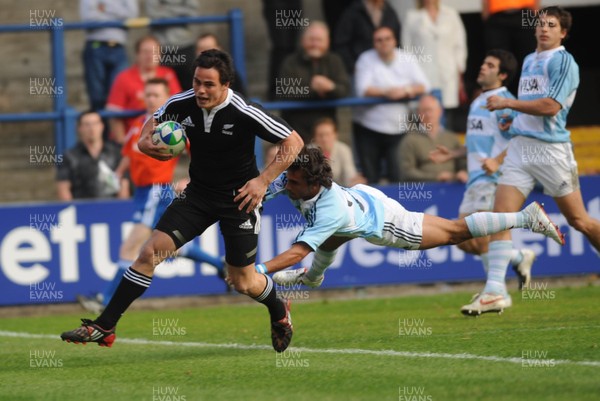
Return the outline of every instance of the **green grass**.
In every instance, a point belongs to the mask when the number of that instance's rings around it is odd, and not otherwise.
[[[470,294],[449,294],[430,296],[293,303],[295,334],[290,351],[278,359],[274,351],[265,349],[128,343],[119,339],[141,338],[157,342],[173,342],[253,345],[271,345],[266,310],[260,305],[230,306],[195,309],[128,312],[120,322],[117,341],[110,350],[91,344],[85,346],[62,343],[58,337],[60,332],[76,327],[79,315],[52,316],[2,319],[0,330],[55,335],[57,339],[0,337],[0,400],[68,400],[77,399],[112,400],[174,400],[185,401],[208,400],[441,400],[597,400],[600,393],[599,309],[600,287],[556,288],[553,300],[522,300],[517,292],[512,294],[514,306],[502,315],[488,314],[478,318],[465,318],[458,313],[458,307],[468,301]],[[517,361],[446,358],[437,356],[325,353],[321,349],[392,350],[402,352],[444,354],[466,354],[514,359]],[[170,319],[168,328],[180,335],[154,336],[153,319]],[[405,329],[413,319],[419,319],[418,331],[425,335],[399,335],[399,322],[405,322]],[[523,353],[546,360],[543,367],[522,367]],[[30,367],[32,363],[53,364],[61,367]],[[578,361],[594,361],[595,365],[581,365]],[[560,360],[573,361],[569,363],[555,363]]]

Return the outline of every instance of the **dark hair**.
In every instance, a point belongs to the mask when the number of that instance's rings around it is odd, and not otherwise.
[[[87,115],[92,114],[97,114],[99,115],[102,122],[104,123],[104,121],[102,121],[102,118],[96,110],[90,110],[92,109],[88,110],[87,110],[80,113],[77,119],[77,126],[80,126],[81,124],[82,119]]]
[[[493,49],[486,52],[486,57],[493,57],[499,59],[499,73],[503,73],[508,76],[503,80],[502,85],[508,85],[512,81],[515,76],[517,72],[518,67],[518,63],[514,54],[508,51],[501,49]]]
[[[328,161],[319,148],[304,146],[293,162],[288,168],[288,170],[293,171],[302,170],[304,177],[309,185],[317,184],[329,189],[332,185],[333,179],[333,173]]]
[[[158,77],[153,78],[149,79],[145,82],[145,86],[152,85],[162,85],[166,88],[168,93],[170,93],[170,89],[169,82],[164,78]]]
[[[569,37],[568,33],[569,33],[572,26],[572,16],[570,12],[561,7],[557,6],[550,6],[542,9],[538,11],[538,19],[543,16],[553,16],[557,18],[560,24],[561,30],[566,30],[565,38],[561,39],[561,45]]]
[[[202,52],[196,59],[194,63],[194,68],[202,68],[206,69],[215,68],[219,73],[219,80],[221,84],[232,83],[234,79],[234,69],[232,60],[228,53],[221,50],[211,49]]]
[[[140,38],[136,41],[134,47],[136,55],[139,51],[143,42],[148,41],[153,41],[160,46],[160,42],[155,36],[149,35],[147,35]]]

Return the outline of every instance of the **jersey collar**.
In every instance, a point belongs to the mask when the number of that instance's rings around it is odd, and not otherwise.
[[[556,48],[543,51],[539,52],[536,52],[536,58],[540,59],[544,58],[548,58],[558,51],[565,50],[565,47],[561,45],[562,46],[560,46]]]

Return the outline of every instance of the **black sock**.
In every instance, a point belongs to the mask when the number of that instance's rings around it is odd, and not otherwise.
[[[276,321],[280,320],[284,317],[286,313],[284,304],[279,299],[278,301],[277,296],[276,289],[270,276],[264,275],[267,280],[266,286],[262,293],[257,297],[253,298],[258,302],[264,304],[268,308],[270,315],[272,321]]]
[[[142,274],[129,267],[125,273],[113,296],[103,312],[94,322],[104,329],[111,329],[116,325],[121,316],[134,300],[140,297],[150,285],[152,278]]]

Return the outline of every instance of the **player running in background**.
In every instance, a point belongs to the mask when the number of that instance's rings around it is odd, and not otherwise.
[[[316,252],[310,269],[289,270],[275,274],[273,280],[279,284],[286,285],[302,283],[314,287],[319,286],[324,278],[324,272],[334,260],[337,250],[342,244],[355,238],[364,238],[372,244],[410,250],[423,250],[444,245],[456,244],[474,237],[483,237],[495,232],[512,228],[526,228],[543,234],[562,244],[562,235],[537,202],[532,203],[520,212],[508,213],[479,212],[458,220],[453,221],[427,214],[407,211],[402,205],[375,188],[360,184],[350,188],[342,187],[333,182],[331,168],[319,148],[304,148],[292,165],[270,185],[267,194],[267,199],[284,192],[306,219],[306,225],[296,238],[290,249],[263,264],[257,264],[257,271],[265,273],[276,272],[296,264],[311,252]]]
[[[80,304],[87,310],[94,313],[101,313],[110,300],[128,267],[132,265],[144,242],[150,238],[152,230],[167,207],[176,196],[172,184],[174,172],[179,158],[173,158],[163,163],[144,154],[139,150],[137,144],[145,121],[169,99],[169,82],[163,78],[152,78],[145,83],[144,98],[147,114],[137,119],[127,135],[122,151],[122,158],[116,172],[120,178],[129,170],[131,178],[136,187],[134,197],[135,211],[132,219],[135,225],[121,246],[119,256],[118,269],[114,277],[101,294],[91,298],[81,295],[77,297]],[[208,263],[216,267],[220,277],[224,278],[224,263],[220,258],[209,255],[202,251],[198,245],[189,242],[178,251],[178,255],[191,259],[199,263]]]
[[[103,312],[96,320],[82,319],[83,324],[74,330],[62,333],[61,339],[73,342],[96,342],[100,345],[111,346],[115,339],[115,327],[121,316],[133,301],[142,295],[151,283],[155,267],[182,246],[201,234],[211,225],[218,222],[224,238],[228,275],[236,290],[265,305],[269,309],[272,344],[276,351],[283,352],[291,341],[293,329],[288,302],[278,298],[276,288],[269,276],[257,273],[254,266],[260,228],[260,209],[268,185],[288,167],[304,145],[299,135],[282,120],[267,113],[259,106],[248,102],[229,88],[234,73],[230,56],[219,50],[213,49],[202,52],[195,61],[193,88],[170,98],[143,127],[139,147],[142,152],[159,160],[169,160],[172,156],[161,153],[165,146],[152,144],[151,136],[156,124],[168,120],[174,120],[185,126],[191,149],[190,181],[183,194],[171,203],[161,218],[133,264],[125,273],[114,295]],[[255,136],[280,145],[277,157],[259,174],[254,153]]]
[[[513,54],[502,49],[495,49],[488,52],[480,68],[477,81],[483,92],[472,102],[468,116],[465,146],[453,151],[441,146],[430,154],[430,158],[437,163],[442,163],[454,158],[467,156],[467,164],[469,176],[464,196],[459,209],[459,219],[479,211],[492,211],[498,176],[498,169],[503,160],[510,136],[507,130],[509,121],[514,117],[512,110],[489,111],[486,107],[487,98],[495,95],[515,99],[504,85],[508,85],[516,73],[518,64]],[[529,285],[532,265],[536,254],[530,249],[513,249],[510,262],[519,279],[519,289]],[[463,242],[457,245],[462,251],[481,256],[486,275],[488,271],[488,247],[489,237],[480,237]],[[512,305],[512,299],[508,296],[502,303],[478,305],[479,313],[497,311]]]
[[[499,96],[490,96],[487,100],[487,107],[489,111],[508,109],[518,112],[511,125],[510,132],[513,136],[509,143],[506,157],[503,163],[494,205],[494,212],[510,212],[519,210],[533,188],[536,179],[542,184],[545,193],[553,198],[570,226],[583,233],[596,250],[600,252],[600,221],[591,218],[586,211],[581,195],[576,162],[573,155],[570,133],[566,128],[566,119],[574,100],[579,81],[579,70],[575,61],[562,45],[572,25],[571,13],[559,7],[548,7],[539,11],[535,34],[537,42],[536,50],[525,58],[520,78],[518,100]],[[495,302],[500,303],[507,298],[505,277],[513,247],[509,230],[492,235],[488,253],[489,265],[488,278],[485,287],[478,298],[464,308],[476,315],[480,305]]]

